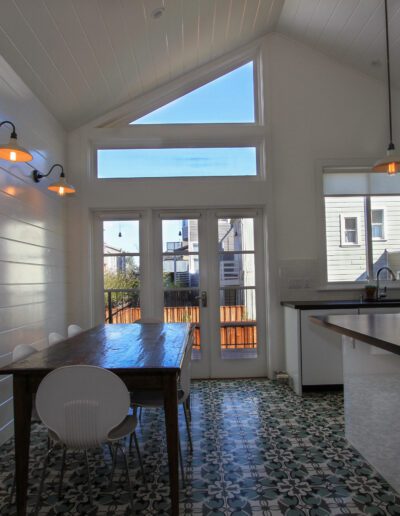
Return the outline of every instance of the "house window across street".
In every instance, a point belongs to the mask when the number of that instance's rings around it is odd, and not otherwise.
[[[384,233],[384,209],[371,209],[371,218],[372,238],[375,240],[382,240],[385,238]]]
[[[358,220],[357,216],[346,216],[342,218],[343,222],[342,245],[358,245]]]

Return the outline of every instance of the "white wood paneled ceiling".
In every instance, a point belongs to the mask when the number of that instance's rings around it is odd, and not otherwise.
[[[385,78],[384,17],[383,0],[0,0],[0,53],[32,90],[67,129],[75,128],[148,91],[241,46],[266,33],[277,31],[304,42],[348,64],[377,77]],[[390,36],[393,82],[400,86],[400,0],[389,0]],[[164,9],[162,16],[156,18],[151,14],[160,7]]]

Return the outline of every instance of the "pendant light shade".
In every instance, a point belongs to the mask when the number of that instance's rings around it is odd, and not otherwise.
[[[42,174],[36,170],[33,171],[33,178],[35,182],[39,182],[43,177],[49,176],[55,167],[61,167],[61,172],[60,177],[58,181],[52,183],[48,186],[48,190],[52,191],[56,193],[60,196],[66,196],[64,195],[74,194],[76,191],[74,187],[66,182],[65,174],[62,165],[58,164],[54,164],[50,169],[47,174]]]
[[[48,186],[48,190],[55,192],[59,195],[62,196],[70,194],[74,194],[76,191],[74,187],[66,182],[65,176],[60,176],[60,177],[59,181],[52,183]]]
[[[373,167],[373,172],[381,172],[388,173],[390,176],[400,172],[400,154],[396,150],[393,142],[392,119],[391,92],[390,62],[389,44],[388,15],[387,0],[384,0],[385,14],[386,55],[387,69],[388,106],[389,124],[389,137],[390,139],[387,151],[386,156],[376,162]]]
[[[374,172],[384,172],[392,175],[400,172],[400,154],[394,149],[394,144],[392,149],[388,148],[386,156],[380,160],[379,160],[374,164],[373,169]]]
[[[8,144],[0,145],[0,158],[13,162],[30,162],[33,158],[31,154],[28,151],[18,144],[16,131],[15,126],[12,122],[8,121],[4,121],[0,123],[0,127],[5,124],[11,125],[12,130]]]

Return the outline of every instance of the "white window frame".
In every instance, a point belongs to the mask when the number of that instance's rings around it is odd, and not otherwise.
[[[332,169],[352,172],[363,171],[371,168],[371,159],[357,158],[352,158],[348,159],[324,159],[316,160],[315,165],[316,203],[316,211],[319,215],[317,222],[318,241],[324,243],[319,247],[318,260],[319,280],[320,282],[318,290],[325,291],[348,290],[362,290],[370,280],[360,281],[328,281],[328,271],[327,267],[328,261],[326,243],[326,227],[325,200],[323,184],[323,180],[325,169]],[[388,282],[387,286],[388,290],[400,288],[400,275],[398,280]],[[367,259],[367,276],[371,274],[370,266]],[[372,253],[372,238],[369,245],[368,253]],[[366,195],[361,194],[354,196],[361,197]],[[384,194],[374,194],[382,197]],[[385,195],[390,197],[390,193]],[[374,281],[375,277],[370,279]]]
[[[376,241],[380,242],[385,241],[387,240],[385,223],[386,217],[385,209],[383,208],[371,208],[371,237],[372,241]],[[382,229],[382,237],[375,237],[374,238],[372,229],[375,223],[372,222],[372,212],[375,211],[382,211],[382,221],[381,225]]]
[[[348,213],[340,214],[340,247],[360,247],[359,238],[360,218],[358,214]],[[346,242],[346,231],[350,231],[346,229],[346,219],[356,219],[356,242]]]
[[[261,42],[258,41],[240,52],[230,56],[219,59],[172,82],[136,99],[129,104],[122,107],[120,116],[116,113],[113,119],[104,118],[99,120],[97,128],[90,131],[91,151],[91,162],[90,173],[92,181],[96,183],[113,182],[144,182],[150,185],[154,182],[174,182],[178,185],[188,181],[193,182],[252,182],[266,179],[266,130],[264,118],[263,85]],[[254,147],[256,151],[256,176],[217,176],[134,178],[98,178],[97,150],[106,149],[132,149],[187,148],[199,148],[224,147]],[[236,69],[249,61],[253,61],[253,76],[255,121],[251,123],[233,123],[128,125],[133,120],[139,118],[188,93]]]

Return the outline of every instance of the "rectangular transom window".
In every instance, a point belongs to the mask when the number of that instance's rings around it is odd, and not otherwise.
[[[188,148],[124,149],[98,149],[97,154],[97,173],[99,179],[122,178],[152,178],[175,177],[212,177],[257,176],[257,156],[256,147],[211,147],[209,148]]]

